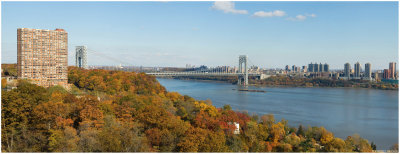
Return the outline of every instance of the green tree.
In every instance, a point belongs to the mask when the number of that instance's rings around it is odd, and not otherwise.
[[[305,136],[305,132],[303,126],[301,125],[299,125],[296,135],[297,134],[299,137],[300,135],[304,137]]]
[[[65,129],[51,130],[50,131],[51,134],[49,138],[49,150],[53,152],[77,152],[78,150],[78,146],[79,138],[75,129],[71,127],[66,127]]]

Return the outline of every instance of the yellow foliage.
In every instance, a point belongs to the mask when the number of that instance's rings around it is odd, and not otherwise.
[[[285,135],[284,124],[283,124],[280,122],[277,123],[272,125],[271,130],[272,140],[275,144],[276,143],[280,140],[282,140]]]
[[[1,81],[1,86],[2,88],[6,88],[7,84],[7,79],[3,78]]]
[[[183,100],[183,95],[182,97],[179,93],[175,92],[169,92],[165,95],[171,99],[169,100],[173,100],[171,101],[175,102],[179,100]]]
[[[196,108],[198,108],[200,112],[202,111],[209,114],[212,117],[216,117],[219,113],[217,109],[213,106],[212,105],[208,105],[202,102],[197,102],[197,101],[194,103]]]
[[[51,98],[50,101],[55,102],[62,102],[63,101],[63,97],[64,95],[62,93],[58,92],[54,92],[51,94]]]
[[[328,144],[328,143],[332,141],[334,137],[332,133],[323,128],[322,131],[321,138],[320,140],[322,145]]]

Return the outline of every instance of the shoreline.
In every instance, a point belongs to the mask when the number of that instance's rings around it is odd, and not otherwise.
[[[289,88],[341,88],[364,89],[369,89],[382,90],[397,91],[400,89],[384,89],[374,88],[354,87],[343,87],[335,86],[337,87],[321,86],[300,86],[282,85],[275,85],[257,84],[250,84],[247,86],[252,86],[260,88],[261,87],[267,87],[274,88],[272,87]],[[234,85],[236,85],[237,84],[226,81],[216,80],[198,79],[191,79],[187,78],[183,79],[175,78],[157,77],[157,78],[166,79],[171,79],[187,81],[197,81],[206,82],[223,83],[228,83]]]

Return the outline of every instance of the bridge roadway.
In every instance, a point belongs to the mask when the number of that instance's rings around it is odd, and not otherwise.
[[[145,74],[152,75],[153,75],[157,77],[170,76],[233,76],[246,75],[243,73],[233,73],[215,72],[150,72],[152,73],[147,73]],[[254,73],[249,73],[248,76],[254,76],[259,78],[262,79],[269,77],[269,75]]]

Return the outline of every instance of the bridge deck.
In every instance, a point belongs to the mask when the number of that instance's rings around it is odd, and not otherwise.
[[[162,72],[164,73],[158,72],[154,72],[156,73],[145,73],[149,75],[160,76],[233,76],[246,75],[243,73],[210,73],[200,72],[202,73],[194,72]],[[261,74],[251,73],[247,74],[250,76],[261,76]]]

